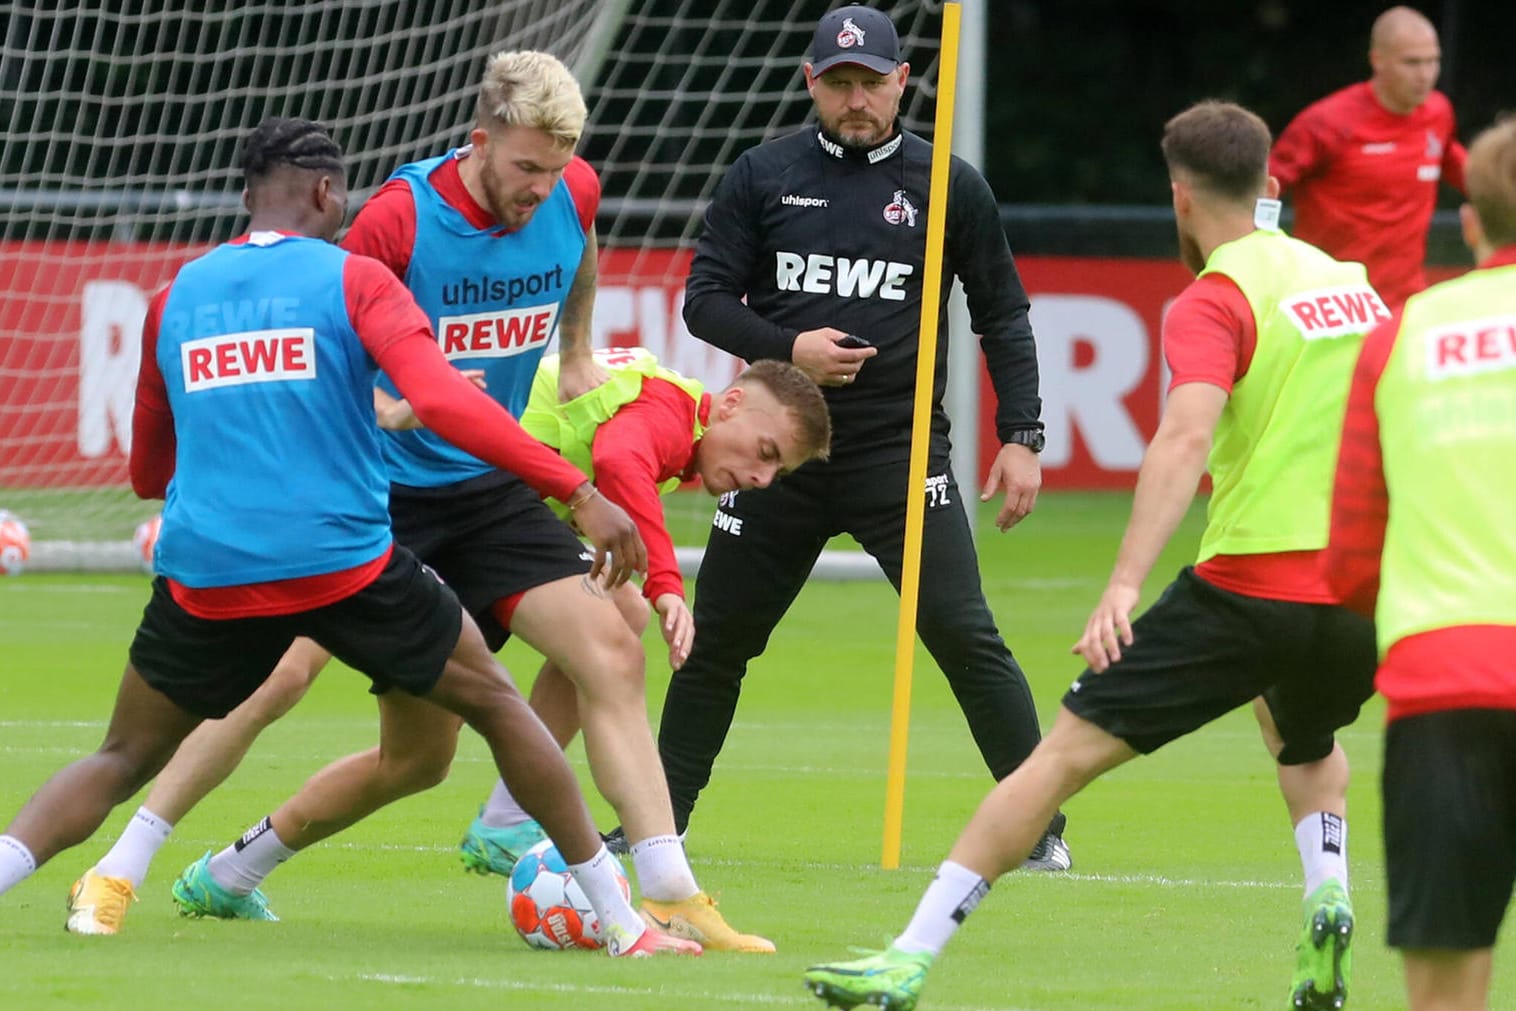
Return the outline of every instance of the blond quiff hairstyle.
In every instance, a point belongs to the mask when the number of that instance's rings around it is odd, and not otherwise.
[[[549,53],[523,50],[497,53],[489,59],[481,82],[477,108],[478,127],[487,131],[509,126],[519,126],[541,130],[551,136],[559,148],[573,148],[581,137],[587,115],[587,109],[578,83],[564,64]]]

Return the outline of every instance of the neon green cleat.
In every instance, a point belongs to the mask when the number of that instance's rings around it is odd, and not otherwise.
[[[183,916],[202,917],[208,916],[221,919],[264,921],[279,921],[269,908],[267,898],[259,888],[246,895],[237,895],[218,884],[209,872],[209,864],[212,853],[208,850],[205,855],[186,869],[172,885],[172,896]]]
[[[802,976],[808,989],[832,1007],[851,1008],[863,1004],[874,1005],[886,1011],[913,1011],[934,956],[929,952],[910,953],[899,950],[892,944],[889,948],[852,961],[812,966]]]
[[[483,875],[496,874],[508,877],[521,856],[535,844],[547,838],[546,833],[538,822],[531,820],[505,828],[496,828],[485,825],[480,817],[475,817],[459,847],[461,860],[466,870]]]
[[[1304,902],[1305,921],[1301,938],[1297,946],[1297,966],[1292,983],[1291,1008],[1307,1011],[1336,1011],[1346,1005],[1351,966],[1351,941],[1354,924],[1352,908],[1346,891],[1337,880],[1329,880],[1317,888]]]

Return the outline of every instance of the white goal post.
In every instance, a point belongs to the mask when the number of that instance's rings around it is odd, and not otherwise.
[[[701,214],[721,174],[743,149],[803,125],[810,108],[799,70],[816,21],[836,0],[328,0],[191,4],[166,0],[113,0],[61,6],[0,1],[0,112],[9,126],[0,139],[0,505],[25,519],[34,539],[32,568],[113,568],[138,564],[129,542],[134,528],[157,509],[132,497],[124,474],[140,323],[148,297],[186,259],[242,227],[238,141],[264,114],[301,115],[325,123],[346,149],[355,203],[373,192],[395,166],[463,142],[485,57],[504,48],[539,48],[564,58],[583,84],[591,115],[580,150],[601,173],[604,195],[597,226],[602,249],[602,278],[594,325],[597,345],[636,342],[652,346],[669,365],[717,386],[734,374],[738,363],[686,334],[680,318],[682,277]],[[936,0],[877,0],[895,18],[913,71],[903,116],[911,129],[930,135],[941,3]],[[844,558],[835,569],[829,554],[818,575],[876,575],[877,568]],[[970,73],[959,88],[983,89]]]

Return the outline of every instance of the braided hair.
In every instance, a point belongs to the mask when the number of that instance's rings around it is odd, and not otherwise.
[[[246,182],[250,185],[282,166],[344,175],[345,169],[342,150],[321,125],[311,120],[300,118],[268,117],[248,134],[244,143],[242,165]]]

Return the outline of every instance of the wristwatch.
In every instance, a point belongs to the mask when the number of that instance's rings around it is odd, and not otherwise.
[[[1043,451],[1045,444],[1045,433],[1040,427],[1030,429],[1019,429],[1011,432],[1007,440],[1007,444],[1015,444],[1025,446],[1033,452],[1039,454]]]

